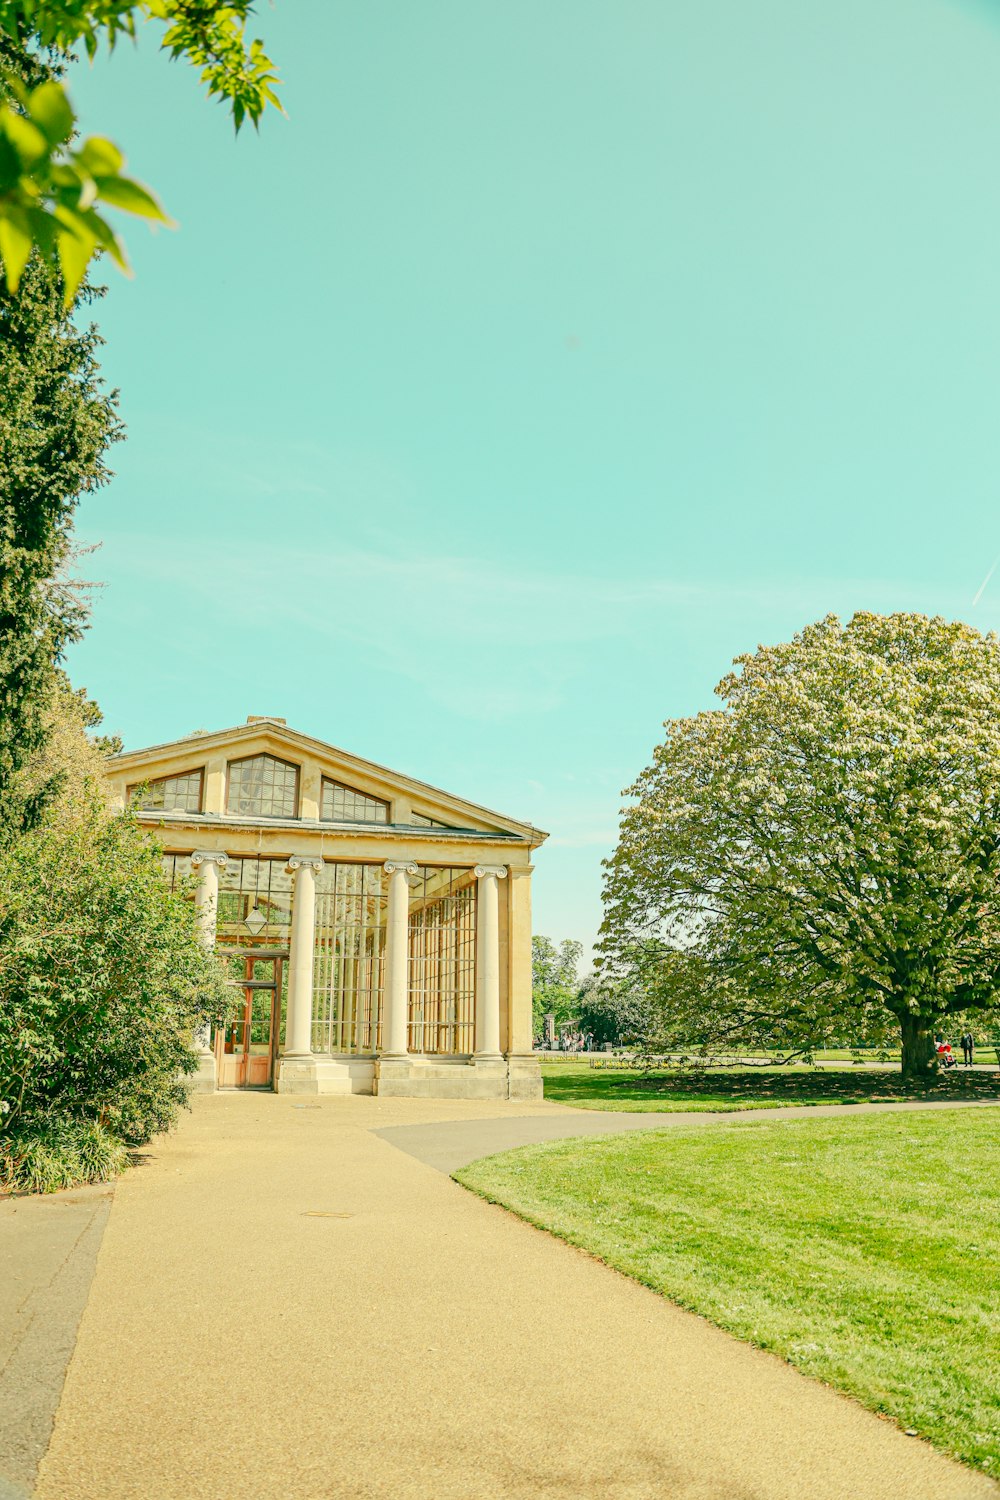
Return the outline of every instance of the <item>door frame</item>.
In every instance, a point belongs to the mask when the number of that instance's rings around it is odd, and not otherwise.
[[[238,947],[227,945],[219,950],[228,957],[238,957],[244,960],[247,976],[251,976],[254,963],[266,959],[273,963],[273,978],[269,980],[255,980],[251,977],[230,981],[232,987],[240,989],[244,996],[244,1018],[242,1022],[244,1045],[243,1058],[249,1058],[249,1028],[253,1025],[252,1006],[252,991],[271,990],[270,1041],[266,1082],[254,1084],[249,1083],[219,1084],[221,1090],[273,1091],[281,1017],[281,998],[283,970],[289,954],[287,949]],[[234,1055],[225,1051],[225,1043],[228,1026],[217,1025],[215,1029],[214,1046],[218,1079],[222,1076],[224,1059]]]

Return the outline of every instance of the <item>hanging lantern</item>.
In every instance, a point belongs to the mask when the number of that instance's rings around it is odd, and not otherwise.
[[[259,891],[260,859],[259,854],[256,863],[254,900],[253,905],[244,919],[244,925],[250,932],[255,938],[267,924],[268,918],[261,910],[259,904]]]

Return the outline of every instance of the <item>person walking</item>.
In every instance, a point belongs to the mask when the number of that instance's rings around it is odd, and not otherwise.
[[[963,1059],[965,1066],[969,1067],[973,1066],[974,1039],[971,1031],[967,1028],[963,1033],[960,1039],[963,1053]]]

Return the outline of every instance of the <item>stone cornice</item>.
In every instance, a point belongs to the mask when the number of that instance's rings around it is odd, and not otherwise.
[[[184,828],[213,834],[221,830],[264,832],[269,830],[327,835],[332,838],[404,840],[448,844],[492,844],[536,847],[532,841],[517,834],[473,829],[436,829],[416,825],[337,823],[312,819],[235,818],[147,809],[132,809],[137,821],[148,827]]]

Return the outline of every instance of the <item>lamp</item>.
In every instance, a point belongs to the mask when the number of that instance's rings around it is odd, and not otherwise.
[[[256,863],[254,904],[244,919],[244,925],[250,932],[255,938],[267,924],[268,918],[261,910],[259,906],[259,886],[260,860],[259,855]]]

